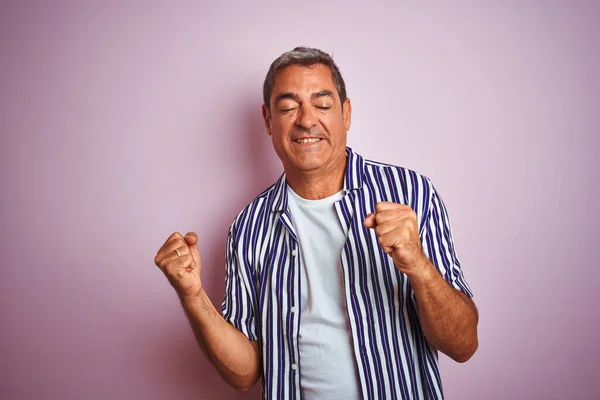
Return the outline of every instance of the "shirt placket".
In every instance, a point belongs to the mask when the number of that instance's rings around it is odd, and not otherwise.
[[[288,241],[286,244],[289,250],[291,267],[290,271],[293,275],[291,282],[291,287],[284,285],[281,286],[287,289],[287,293],[282,294],[287,297],[289,308],[289,314],[292,318],[291,331],[286,332],[287,336],[292,338],[292,348],[288,349],[290,356],[290,372],[293,376],[294,387],[289,389],[293,399],[301,399],[299,358],[299,350],[298,341],[300,322],[300,295],[301,291],[300,284],[301,258],[299,255],[299,247],[295,230],[288,210],[281,215],[281,220],[288,232],[287,237]],[[288,314],[284,310],[282,318],[285,318]],[[290,326],[286,322],[285,327]]]
[[[361,335],[358,334],[358,327],[355,317],[356,313],[360,314],[360,310],[354,306],[357,302],[357,286],[356,277],[352,280],[350,272],[352,259],[347,255],[352,253],[348,250],[352,248],[351,237],[351,232],[352,220],[355,216],[354,215],[355,206],[352,201],[355,195],[349,192],[344,198],[334,204],[338,218],[340,222],[347,232],[347,238],[341,256],[341,263],[343,274],[347,312],[351,330],[355,357],[359,371],[359,382],[363,398],[367,398],[364,389],[366,384],[363,380],[363,375],[360,371],[364,371],[362,359],[367,356],[364,344],[360,342]]]

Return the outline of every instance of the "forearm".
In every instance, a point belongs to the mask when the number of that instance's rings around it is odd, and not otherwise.
[[[469,297],[449,284],[430,261],[426,260],[418,275],[410,277],[411,285],[415,293],[418,305],[420,322],[424,333],[429,343],[456,361],[461,362],[467,361],[475,352],[478,345],[477,332],[478,314],[474,304]]]
[[[250,389],[260,377],[261,373],[260,356],[257,342],[248,340],[246,336],[226,321],[215,308],[203,288],[199,295],[194,298],[181,299],[181,303],[191,325],[200,348],[209,359],[223,378],[237,390],[245,391]]]

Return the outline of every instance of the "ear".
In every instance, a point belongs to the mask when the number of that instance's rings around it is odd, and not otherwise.
[[[352,109],[351,102],[349,98],[346,98],[343,105],[343,117],[346,131],[350,130],[351,122],[351,115]]]
[[[262,114],[265,124],[266,131],[269,136],[271,136],[271,119],[269,110],[266,105],[262,104]]]

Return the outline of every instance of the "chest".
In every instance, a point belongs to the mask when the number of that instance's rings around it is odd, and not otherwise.
[[[270,216],[269,227],[262,240],[252,241],[251,258],[247,260],[251,265],[255,289],[260,309],[278,310],[282,320],[292,316],[301,305],[302,279],[305,259],[302,255],[303,249],[309,248],[313,257],[321,255],[331,263],[331,257],[339,261],[344,294],[348,307],[361,305],[360,309],[387,310],[400,310],[410,304],[413,293],[406,276],[396,269],[390,257],[382,251],[378,244],[374,230],[365,228],[363,222],[366,216],[374,210],[377,198],[368,199],[348,195],[334,204],[333,218],[326,223],[338,223],[340,229],[332,230],[334,238],[313,237],[305,231],[303,224],[296,224],[290,210]]]

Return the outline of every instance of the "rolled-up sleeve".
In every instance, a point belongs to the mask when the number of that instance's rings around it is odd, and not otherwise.
[[[225,293],[222,305],[222,311],[224,319],[230,323],[251,340],[257,340],[256,313],[256,296],[252,282],[251,272],[238,255],[234,231],[234,224],[229,231],[227,240],[226,261],[226,276]]]
[[[468,296],[473,298],[473,294],[465,279],[458,256],[456,252],[450,222],[446,208],[441,198],[435,188],[431,184],[431,192],[432,194],[428,212],[425,218],[424,225],[421,234],[421,239],[424,252],[448,282],[455,288],[460,290]]]

